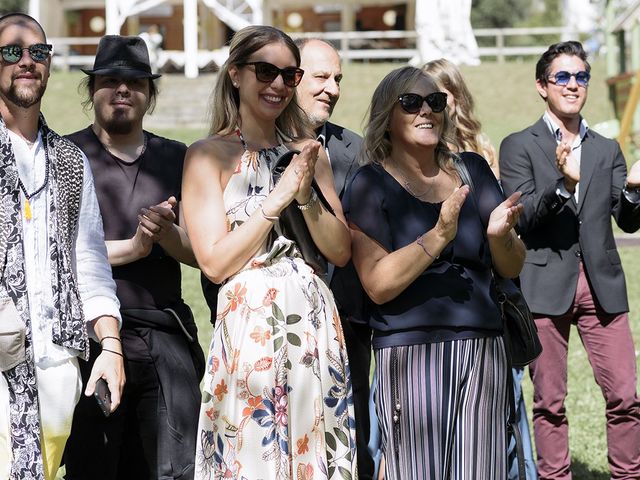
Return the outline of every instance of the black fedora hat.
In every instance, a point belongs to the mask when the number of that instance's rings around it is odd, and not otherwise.
[[[123,77],[130,78],[145,78],[156,79],[162,75],[152,73],[149,58],[147,46],[142,38],[134,36],[106,35],[101,38],[98,46],[94,63],[93,69],[81,69],[85,74]]]

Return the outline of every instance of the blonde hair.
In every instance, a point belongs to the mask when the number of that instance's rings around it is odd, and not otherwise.
[[[227,60],[219,70],[217,80],[211,97],[209,109],[211,120],[209,135],[217,134],[226,135],[234,131],[241,123],[239,112],[239,93],[232,83],[229,73],[230,66],[240,66],[248,61],[252,54],[269,44],[282,43],[289,49],[295,58],[296,66],[300,66],[300,54],[298,48],[287,34],[271,26],[252,25],[244,28],[235,33],[230,43],[229,56]],[[276,126],[283,135],[292,139],[312,137],[312,130],[308,123],[306,115],[297,102],[295,90],[292,99],[276,120]]]
[[[368,121],[364,129],[363,145],[360,152],[359,161],[362,165],[373,163],[380,164],[390,156],[393,146],[388,131],[393,109],[398,103],[399,96],[409,91],[420,79],[425,78],[435,86],[437,85],[435,81],[431,76],[420,69],[409,66],[394,70],[385,76],[374,92],[368,112]],[[443,112],[443,119],[441,135],[435,150],[436,161],[439,167],[443,169],[451,165],[451,160],[455,157],[448,145],[451,139],[450,122],[446,109]]]
[[[454,145],[461,151],[471,151],[479,153],[484,156],[491,167],[497,161],[495,150],[487,136],[481,132],[481,124],[474,112],[474,100],[457,66],[448,60],[442,58],[426,63],[422,70],[431,75],[439,86],[447,90],[452,95],[455,102],[454,112],[450,114],[454,138]]]

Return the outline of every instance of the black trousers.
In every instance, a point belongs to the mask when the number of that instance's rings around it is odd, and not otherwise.
[[[374,462],[367,449],[370,431],[369,407],[371,348],[371,330],[368,325],[352,322],[342,316],[342,326],[346,344],[352,384],[356,430],[357,460],[359,479],[364,480],[369,480],[373,478],[374,468]]]
[[[158,479],[158,429],[166,424],[166,409],[155,367],[152,362],[125,360],[125,372],[127,381],[120,406],[109,418],[104,417],[94,398],[83,396],[75,409],[71,433],[67,443],[63,460],[66,467],[65,480],[130,480]],[[80,362],[84,388],[88,380],[92,363]],[[95,358],[101,351],[93,341],[91,357]]]

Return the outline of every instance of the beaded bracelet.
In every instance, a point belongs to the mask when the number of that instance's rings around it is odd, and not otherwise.
[[[113,336],[104,336],[100,341],[100,345],[106,339],[113,339],[119,341],[121,344],[122,342],[121,338]]]
[[[302,204],[297,204],[298,209],[302,210],[303,211],[309,210],[317,203],[318,199],[317,193],[316,193],[314,189],[311,189],[311,194],[309,199],[306,203]]]
[[[416,242],[429,257],[433,260],[439,259],[439,255],[435,256],[430,253],[425,247],[423,241],[424,243],[423,235],[419,235],[416,240]]]
[[[270,216],[266,214],[263,207],[261,207],[261,213],[264,219],[269,220],[267,221],[274,222],[276,221],[280,218],[277,216]]]
[[[104,348],[102,348],[102,351],[105,352],[105,351],[108,352],[121,356],[123,359],[124,357],[124,355],[123,354],[116,351]]]

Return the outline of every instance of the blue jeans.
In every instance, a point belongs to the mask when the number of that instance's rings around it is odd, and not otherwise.
[[[522,394],[521,382],[524,374],[524,369],[516,368],[512,369],[514,388],[514,394],[516,406],[516,422],[521,432],[525,462],[526,480],[537,480],[536,464],[534,460],[529,426],[527,418],[524,398]],[[512,437],[509,441],[508,452],[509,469],[508,476],[508,480],[518,480],[518,467],[515,449],[515,441]]]

